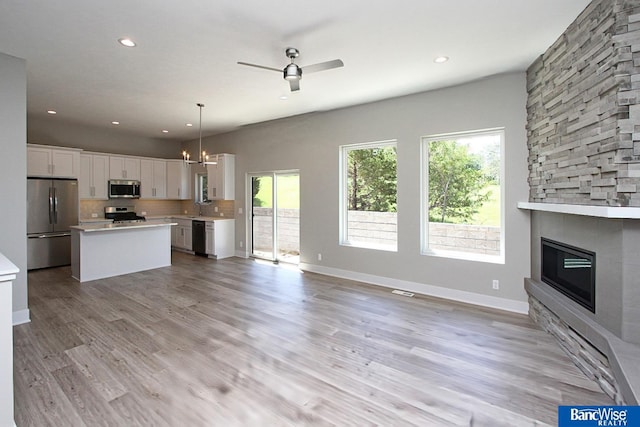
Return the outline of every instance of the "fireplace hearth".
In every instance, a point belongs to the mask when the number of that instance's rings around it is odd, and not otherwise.
[[[595,253],[559,242],[542,237],[541,242],[541,280],[567,296],[593,313],[595,313],[595,299],[596,295],[595,288]]]

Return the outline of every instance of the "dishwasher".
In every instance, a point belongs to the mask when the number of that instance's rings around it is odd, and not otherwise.
[[[206,248],[206,230],[205,221],[193,220],[192,223],[192,248],[196,255],[203,256],[207,257]]]

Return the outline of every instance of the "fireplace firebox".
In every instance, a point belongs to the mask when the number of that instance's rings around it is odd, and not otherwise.
[[[542,281],[548,284],[595,314],[595,253],[542,237],[541,242],[541,277]]]

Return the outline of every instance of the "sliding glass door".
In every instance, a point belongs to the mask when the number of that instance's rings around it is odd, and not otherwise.
[[[299,175],[297,171],[288,171],[286,172],[272,172],[256,174],[250,174],[251,208],[251,255],[258,258],[279,262],[299,263]]]

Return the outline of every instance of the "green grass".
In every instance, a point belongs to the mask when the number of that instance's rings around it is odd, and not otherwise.
[[[279,193],[278,204],[278,208],[285,209],[299,209],[299,177],[296,175],[286,175],[277,177],[278,193]],[[266,207],[271,207],[272,193],[271,179],[262,178],[260,189],[256,196],[257,199],[261,201],[261,206]]]
[[[500,185],[490,185],[485,188],[485,191],[490,191],[491,193],[490,199],[481,206],[478,212],[474,216],[470,222],[472,224],[492,226],[500,226]]]

